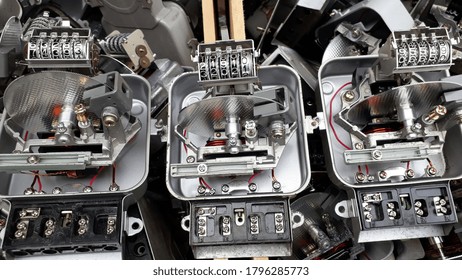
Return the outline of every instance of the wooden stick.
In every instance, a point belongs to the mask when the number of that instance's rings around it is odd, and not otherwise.
[[[245,31],[244,12],[243,5],[243,1],[241,0],[229,0],[229,5],[230,27],[230,37],[235,40],[245,40],[246,38]]]
[[[216,17],[214,11],[214,0],[202,0],[202,7],[203,25],[204,39],[204,43],[214,43],[216,40],[216,30],[215,21]]]

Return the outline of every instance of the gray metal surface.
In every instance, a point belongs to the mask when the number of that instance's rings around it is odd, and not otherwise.
[[[338,35],[332,39],[329,44],[325,50],[323,55],[322,62],[324,63],[331,59],[339,57],[350,56],[351,54],[350,52],[352,47],[354,44],[343,36],[342,35]]]
[[[379,241],[394,240],[402,240],[409,239],[430,237],[437,236],[442,236],[446,235],[444,228],[440,226],[420,226],[416,227],[405,227],[401,228],[397,227],[376,229],[372,230],[362,231],[359,233],[358,242],[362,243]]]
[[[19,18],[22,16],[22,8],[18,0],[3,0],[1,1],[0,2],[0,11],[2,11],[0,14],[0,28],[2,28],[12,16],[15,16]]]
[[[4,98],[4,102],[6,111],[13,121],[29,132],[42,132],[51,130],[53,119],[57,117],[63,105],[75,105],[81,101],[85,88],[91,86],[99,85],[100,83],[86,76],[76,73],[56,71],[49,71],[32,74],[20,77],[10,84],[5,91]]]
[[[438,168],[438,176],[432,177],[425,176],[425,170],[429,163],[425,160],[421,160],[412,162],[411,168],[417,172],[412,182],[406,180],[394,181],[385,181],[363,184],[359,184],[355,181],[354,174],[359,171],[357,165],[346,165],[344,157],[345,148],[339,144],[329,124],[330,114],[330,106],[332,102],[332,109],[334,116],[341,108],[342,99],[340,94],[332,101],[335,92],[343,85],[352,81],[352,73],[358,68],[364,68],[373,66],[379,57],[376,55],[364,55],[366,56],[336,58],[328,61],[321,66],[319,73],[319,88],[322,89],[323,84],[329,83],[334,87],[333,91],[325,92],[321,92],[319,96],[323,109],[324,119],[327,121],[326,130],[328,145],[329,162],[328,167],[330,176],[333,181],[340,186],[345,186],[351,188],[367,188],[377,186],[396,187],[413,183],[432,182],[438,182],[455,179],[462,177],[462,168],[456,163],[460,157],[461,152],[460,148],[456,148],[456,143],[462,141],[462,135],[455,126],[446,136],[446,143],[443,147],[443,153],[446,157],[437,156],[431,157],[432,164]],[[378,171],[390,169],[397,166],[397,163],[374,163],[368,165],[370,174],[377,175]],[[349,134],[333,120],[332,122],[338,137],[344,140],[346,145],[352,147]],[[446,82],[443,83],[437,82],[436,85],[446,85]],[[344,90],[351,89],[351,86],[346,86]],[[407,167],[404,162],[401,167]],[[455,84],[449,83],[450,88]],[[368,107],[364,106],[366,113]],[[440,86],[435,87],[437,88],[444,89]],[[418,101],[418,92],[416,96]],[[427,97],[431,99],[431,95]]]
[[[390,31],[397,31],[408,30],[414,26],[414,21],[400,0],[390,0],[386,1],[378,0],[366,0],[360,2],[341,13],[335,16],[324,25],[320,27],[316,30],[316,34],[322,45],[327,45],[334,34],[334,31],[339,24],[345,21],[352,24],[361,22],[366,26],[372,27],[375,22],[380,18],[386,25]]]
[[[13,16],[14,17],[9,18],[4,27],[3,26],[3,31],[0,38],[0,47],[11,47],[16,48],[16,52],[19,52],[20,50],[21,43],[20,39],[22,32],[22,26],[20,21],[17,17]]]
[[[206,200],[220,198],[242,198],[256,195],[260,197],[279,196],[291,196],[305,189],[310,179],[310,170],[307,146],[307,140],[304,126],[300,125],[288,142],[275,169],[275,173],[278,180],[282,185],[281,192],[274,192],[271,183],[271,170],[264,171],[254,178],[253,182],[258,185],[258,189],[253,193],[248,193],[244,191],[231,194],[221,194],[202,196],[198,196],[197,189],[199,183],[197,179],[187,179],[171,178],[171,166],[178,163],[186,163],[186,156],[183,145],[175,134],[175,127],[178,123],[177,116],[182,108],[200,100],[204,97],[205,92],[198,83],[198,74],[194,73],[186,73],[178,77],[172,86],[169,96],[169,117],[168,125],[169,131],[167,144],[169,148],[167,152],[167,187],[172,195],[183,200]],[[259,68],[259,78],[264,89],[279,86],[285,86],[293,103],[291,107],[298,120],[304,120],[304,113],[302,103],[300,80],[298,76],[291,68],[284,66],[268,66]],[[216,189],[220,189],[222,184],[229,183],[230,179],[225,177],[207,178],[207,183]],[[194,143],[204,143],[208,138],[190,133],[187,137]],[[239,176],[230,181],[235,181],[242,185],[247,183],[249,176]],[[227,164],[231,162],[230,158],[217,159],[217,163]],[[246,159],[238,157],[234,160]]]
[[[216,129],[221,130],[225,130],[226,118],[231,116],[240,118],[242,122],[253,117],[254,99],[250,96],[223,96],[221,97],[213,97],[196,102],[181,110],[178,119],[180,126],[189,132],[206,137],[210,137]]]
[[[116,182],[119,186],[119,192],[124,194],[133,193],[139,196],[143,193],[146,187],[144,183],[148,173],[149,149],[149,143],[150,135],[148,129],[150,126],[150,86],[145,79],[137,75],[129,75],[121,75],[133,91],[133,99],[132,114],[140,120],[142,128],[134,138],[123,149],[116,162]],[[46,193],[40,196],[72,196],[78,194],[82,194],[84,187],[89,185],[92,176],[88,176],[84,178],[72,179],[65,176],[42,176],[43,191]],[[2,172],[0,174],[0,181],[5,183],[0,185],[0,198],[24,197],[24,189],[30,185],[33,179],[33,175],[27,174],[9,174]],[[103,193],[110,193],[109,189],[112,179],[112,172],[110,167],[105,167],[94,182],[92,188],[93,191],[84,195],[95,195]],[[10,137],[3,129],[3,125],[4,119],[2,119],[0,130],[1,153],[10,152],[14,149],[15,144]],[[54,187],[61,187],[63,192],[60,194],[52,194]]]
[[[262,66],[266,66],[274,64],[278,56],[280,56],[289,63],[290,66],[294,68],[301,77],[308,85],[311,89],[315,90],[317,86],[317,79],[316,74],[317,76],[316,70],[313,66],[305,61],[295,50],[288,47],[282,45],[278,45],[277,49],[260,65]]]
[[[188,20],[188,17],[182,7],[176,3],[167,1],[155,0],[147,2],[143,1],[89,0],[88,3],[94,7],[99,7],[103,15],[102,24],[107,34],[117,30],[123,33],[131,32],[135,29],[140,29],[142,30],[149,45],[158,58],[168,58],[178,62],[182,65],[195,66],[190,57],[190,51],[188,43],[194,36]]]
[[[221,245],[214,246],[194,247],[194,254],[197,259],[201,259],[208,258],[206,259],[219,258],[239,258],[243,256],[248,257],[261,257],[286,256],[290,256],[292,252],[291,243],[282,243],[280,244],[274,243],[272,244],[249,244],[226,246],[219,246]]]
[[[444,82],[427,82],[423,83],[408,85],[395,88],[368,98],[352,106],[348,112],[347,115],[348,120],[354,124],[360,125],[364,125],[370,122],[372,118],[387,116],[387,115],[394,114],[403,102],[412,104],[412,109],[414,113],[414,117],[417,118],[428,112],[434,106],[441,104],[442,100],[441,97],[444,91],[461,89],[462,85],[454,83]]]

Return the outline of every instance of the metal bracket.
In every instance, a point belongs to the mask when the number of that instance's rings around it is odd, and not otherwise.
[[[126,216],[125,219],[125,229],[124,229],[128,236],[133,236],[139,233],[143,230],[144,226],[144,224],[142,220],[138,218]]]
[[[338,202],[335,206],[335,213],[340,217],[345,218],[349,218],[358,217],[358,214],[356,210],[356,201],[353,199],[349,200],[345,200]]]
[[[52,153],[20,154],[0,154],[0,170],[5,171],[22,171],[45,170],[81,170],[85,169],[87,164],[90,163],[91,153],[89,152],[78,152],[74,153]]]
[[[150,132],[151,136],[158,136],[161,138],[161,142],[166,143],[168,138],[168,127],[165,125],[163,125],[163,121],[162,119],[156,120],[158,119],[152,119],[151,123],[151,127]]]
[[[182,229],[188,232],[190,231],[190,221],[191,217],[192,216],[188,215],[184,217],[183,217],[181,221],[181,225]]]
[[[322,112],[317,112],[316,118],[315,116],[314,118],[311,116],[306,116],[305,119],[304,123],[307,134],[313,134],[315,129],[324,130],[326,129],[326,126]]]
[[[304,221],[305,221],[305,217],[304,216],[301,212],[295,211],[296,212],[292,212],[291,216],[292,224],[292,229],[295,229],[303,225]]]

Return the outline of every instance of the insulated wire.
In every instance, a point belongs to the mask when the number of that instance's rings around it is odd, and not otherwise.
[[[335,93],[330,101],[330,105],[329,109],[330,111],[329,120],[329,124],[336,139],[342,146],[348,150],[351,150],[351,148],[343,142],[340,139],[337,134],[332,121],[333,119],[333,115],[332,110],[333,112],[332,106],[333,108],[333,102],[337,95],[347,86],[352,84],[353,83],[349,82],[340,87]]]

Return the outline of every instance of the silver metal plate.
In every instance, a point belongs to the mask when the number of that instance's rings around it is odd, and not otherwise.
[[[208,137],[213,134],[215,130],[225,130],[226,118],[230,116],[239,117],[242,125],[253,116],[253,112],[254,102],[252,98],[248,96],[224,96],[222,97],[214,97],[196,102],[181,110],[179,114],[178,121],[181,127],[192,133],[202,136]]]
[[[21,41],[20,42],[20,37],[22,33],[22,26],[20,20],[16,17],[14,16],[9,18],[5,25],[2,33],[0,39],[0,46],[3,47],[12,47],[16,48],[16,52],[20,51]]]
[[[341,57],[350,56],[350,51],[354,44],[343,36],[341,35],[336,35],[338,36],[334,37],[327,47],[323,55],[322,62],[324,63],[329,60],[334,58]]]
[[[50,131],[52,128],[52,121],[59,116],[63,104],[74,105],[81,101],[85,88],[92,86],[100,85],[100,83],[86,76],[77,73],[57,71],[47,71],[23,76],[17,79],[10,84],[6,90],[4,96],[4,104],[6,111],[13,121],[26,130],[33,133],[38,132]]]
[[[359,125],[365,125],[373,118],[390,115],[396,113],[397,107],[404,103],[409,102],[414,112],[414,117],[419,117],[426,113],[433,107],[441,103],[441,96],[445,90],[446,91],[461,89],[462,85],[446,82],[428,82],[426,83],[422,83],[398,87],[373,96],[352,106],[352,107],[347,114],[347,119],[354,124]]]

